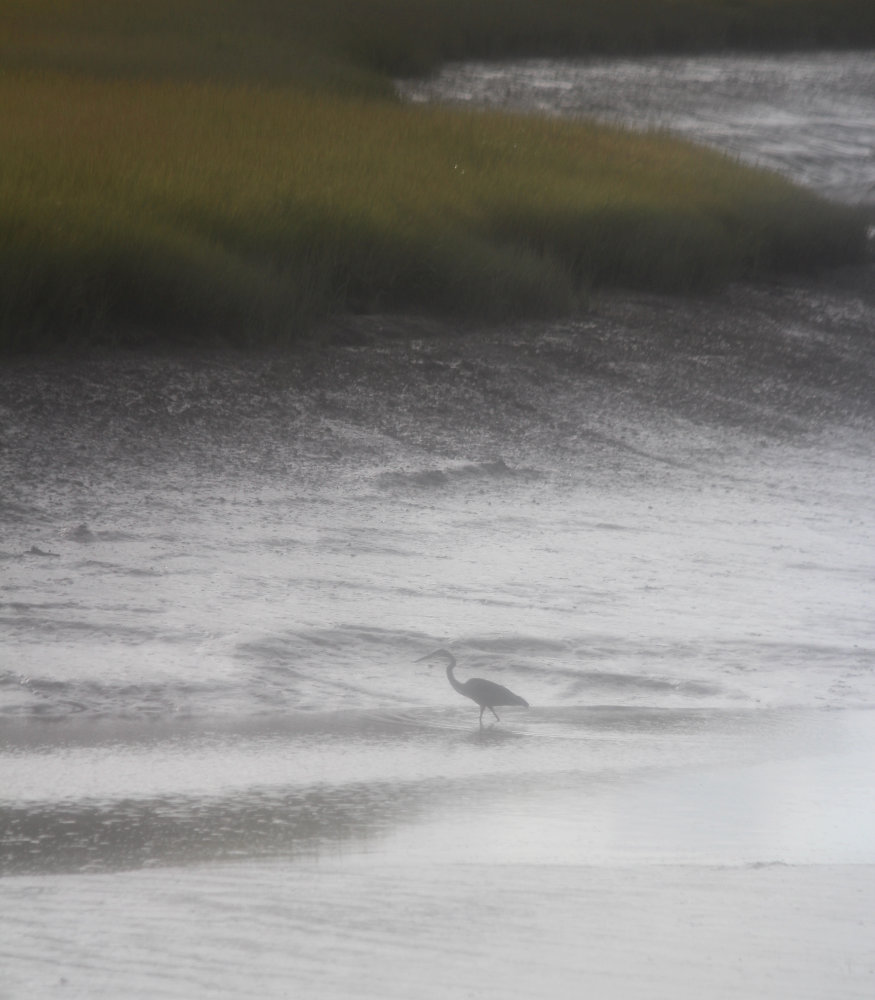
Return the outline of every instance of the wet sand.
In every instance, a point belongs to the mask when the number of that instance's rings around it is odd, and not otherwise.
[[[5,996],[132,997],[190,997],[195,996],[360,998],[532,997],[682,1000],[767,997],[777,1000],[869,999],[873,990],[872,902],[875,892],[873,867],[751,868],[505,866],[339,867],[287,867],[264,863],[178,871],[167,869],[116,876],[74,876],[48,884],[19,879],[4,888],[5,904],[24,914],[4,937]]]
[[[766,284],[733,286],[712,295],[680,297],[618,291],[598,293],[580,315],[564,320],[481,326],[429,317],[381,315],[336,317],[297,346],[281,352],[189,352],[149,350],[6,359],[0,373],[0,404],[5,423],[0,470],[9,486],[5,503],[31,499],[38,489],[50,504],[78,473],[81,490],[111,462],[121,476],[148,479],[154,465],[175,462],[197,476],[283,473],[315,477],[320,470],[381,462],[411,465],[428,453],[457,461],[461,444],[468,462],[504,460],[508,466],[531,467],[542,453],[575,468],[593,456],[681,456],[699,455],[710,444],[731,449],[735,432],[770,441],[810,441],[838,430],[867,428],[875,417],[875,263],[870,263],[806,278],[792,276]]]
[[[875,745],[871,711],[665,713],[615,709],[576,714],[517,712],[482,733],[453,713],[412,712],[400,719],[331,719],[250,724],[249,741],[228,724],[225,745],[212,732],[212,756],[189,726],[133,737],[122,754],[118,726],[107,741],[63,730],[45,766],[60,773],[64,755],[72,756],[71,785],[30,835],[64,872],[11,875],[0,881],[3,997],[467,997],[750,998],[869,998],[875,975]],[[115,773],[141,742],[145,762],[159,760],[156,738],[187,794],[145,797],[139,814],[136,788],[117,799],[100,768]],[[63,840],[77,824],[79,848],[90,839],[82,817],[86,806],[104,842],[91,860],[64,852]],[[103,798],[81,794],[88,769]],[[172,792],[172,782],[158,772],[153,781]],[[77,742],[93,756],[75,758]]]

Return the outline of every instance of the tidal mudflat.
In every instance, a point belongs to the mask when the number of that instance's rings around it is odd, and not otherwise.
[[[3,663],[0,672],[0,989],[1,997],[554,997],[870,998],[875,974],[875,739],[875,505],[875,286],[870,265],[807,281],[731,287],[714,296],[598,295],[587,312],[566,321],[469,328],[415,317],[373,316],[333,321],[310,342],[285,353],[95,353],[89,356],[11,359],[0,370]],[[531,702],[480,731],[476,708],[451,689],[440,667],[414,661],[439,645],[453,649],[460,677],[487,675]]]

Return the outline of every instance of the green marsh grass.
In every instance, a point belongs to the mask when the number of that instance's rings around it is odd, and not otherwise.
[[[393,100],[385,69],[401,69],[404,59],[374,45],[391,37],[373,26],[401,0],[328,0],[320,5],[270,0],[155,0],[147,5],[125,0],[5,0],[0,17],[0,51],[15,53],[0,78],[0,345],[10,350],[66,341],[134,340],[153,336],[283,342],[332,310],[407,309],[493,318],[568,312],[592,285],[607,284],[680,291],[707,288],[734,276],[844,261],[862,252],[864,228],[851,212],[826,203],[777,178],[665,137],[530,117],[406,107]],[[454,42],[445,23],[441,55],[467,49],[488,33],[488,17],[475,31],[449,0],[410,0],[407,8],[424,18],[455,11],[459,32]],[[484,11],[527,9],[521,0],[485,0]],[[787,7],[787,0],[756,0],[747,6]],[[564,9],[596,9],[592,4],[549,1]],[[416,24],[399,17],[395,41]],[[703,0],[696,7],[728,6]]]

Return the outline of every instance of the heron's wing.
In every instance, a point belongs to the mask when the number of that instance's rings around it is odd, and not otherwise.
[[[502,685],[482,678],[471,678],[465,684],[467,694],[477,702],[488,706],[517,705],[528,707],[528,702]]]

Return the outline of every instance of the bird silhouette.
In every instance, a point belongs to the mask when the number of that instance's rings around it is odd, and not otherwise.
[[[500,684],[481,678],[472,678],[464,682],[459,682],[456,678],[454,672],[457,662],[454,656],[447,649],[440,649],[420,659],[424,660],[439,657],[447,660],[446,674],[450,684],[456,691],[472,700],[480,706],[479,722],[482,728],[483,711],[488,708],[498,721],[502,721],[495,710],[495,706],[515,705],[529,708],[529,703]]]

